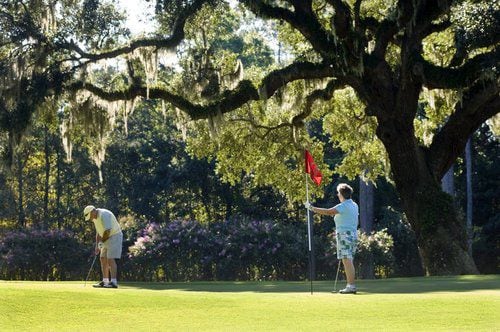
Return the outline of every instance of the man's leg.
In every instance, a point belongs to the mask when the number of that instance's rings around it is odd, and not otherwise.
[[[106,287],[106,284],[109,283],[109,267],[107,258],[104,256],[100,256],[100,261],[102,277],[102,281],[92,286],[95,287]]]
[[[107,263],[109,267],[111,278],[112,280],[116,280],[117,278],[117,265],[115,259],[111,258],[112,259],[107,259]]]
[[[351,285],[354,285],[355,279],[355,270],[352,259],[344,258],[342,260],[344,268],[346,275],[347,283]]]
[[[116,276],[117,276],[117,266],[116,262],[114,258],[108,258],[107,260],[107,264],[108,264],[111,277],[110,280],[109,284],[103,287],[110,288],[118,288],[118,284]]]
[[[119,234],[113,235],[108,241],[107,264],[108,264],[111,277],[110,278],[110,283],[109,287],[113,288],[117,288],[118,284],[117,279],[117,267],[116,258],[121,258],[122,246],[122,242],[123,236],[120,232]]]
[[[105,257],[100,257],[101,268],[102,276],[103,279],[109,278],[110,268],[108,261],[110,261]]]

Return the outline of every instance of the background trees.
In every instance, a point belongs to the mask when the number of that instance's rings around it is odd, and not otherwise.
[[[167,221],[179,214],[208,220],[237,213],[257,213],[248,208],[264,197],[283,203],[281,210],[263,202],[269,215],[291,218],[304,196],[301,155],[303,147],[312,150],[315,156],[326,155],[323,162],[317,157],[327,180],[334,171],[351,178],[362,175],[374,181],[380,175],[395,184],[405,214],[414,232],[428,274],[471,273],[476,269],[467,253],[464,226],[451,198],[439,187],[441,178],[461,153],[468,138],[490,117],[498,113],[498,6],[493,3],[450,1],[385,2],[377,1],[240,1],[238,9],[223,1],[157,1],[158,34],[131,40],[122,22],[123,16],[105,1],[6,2],[0,13],[2,74],[0,113],[2,154],[17,173],[16,192],[18,225],[26,224],[25,212],[38,209],[40,217],[30,212],[30,223],[46,220],[51,208],[60,224],[93,194],[93,201]],[[25,195],[26,179],[45,179],[42,202]],[[38,123],[45,136],[43,153],[27,141]],[[63,162],[60,143],[50,141],[50,123],[61,128],[62,147],[73,164]],[[45,166],[38,174],[28,174],[31,150]],[[260,30],[275,38],[270,48],[256,31]],[[39,115],[47,107],[53,119],[44,123]],[[219,179],[240,189],[227,196],[229,185],[219,183]],[[483,18],[480,30],[468,14]],[[344,154],[334,154],[330,144],[343,150]],[[113,154],[120,161],[107,164]],[[86,225],[75,223],[71,227],[86,229]],[[178,60],[169,63],[174,50]],[[97,164],[98,176],[90,171]],[[26,205],[36,201],[41,208]],[[278,61],[273,62],[272,55],[278,53]],[[193,156],[206,160],[200,164]]]

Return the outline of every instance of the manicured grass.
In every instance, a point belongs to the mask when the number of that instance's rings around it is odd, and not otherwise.
[[[388,279],[358,282],[359,293],[355,295],[332,294],[333,281],[314,282],[314,295],[309,294],[309,282],[215,282],[175,283],[121,283],[119,289],[94,289],[89,282],[85,288],[83,282],[22,282],[0,281],[0,331],[234,331],[411,331],[500,331],[500,276],[471,276]]]

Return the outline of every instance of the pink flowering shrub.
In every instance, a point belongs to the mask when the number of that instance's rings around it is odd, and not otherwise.
[[[178,220],[162,226],[154,223],[150,224],[140,232],[135,242],[129,249],[129,258],[134,264],[143,269],[143,275],[149,275],[151,280],[252,280],[293,278],[303,272],[307,259],[305,245],[305,230],[300,230],[293,223],[286,224],[269,221],[235,220],[205,224],[201,224],[195,221],[182,221]]]
[[[88,248],[83,247],[82,245],[73,234],[67,231],[57,230],[48,230],[27,229],[16,231],[10,231],[0,236],[0,279],[21,280],[73,280],[77,279],[82,280],[85,269],[87,269],[87,263],[83,264],[91,254]]]

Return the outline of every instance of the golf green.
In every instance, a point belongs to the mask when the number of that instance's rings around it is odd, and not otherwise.
[[[359,281],[357,295],[332,294],[333,281],[314,282],[314,294],[310,294],[310,284],[306,282],[204,282],[182,283],[137,283],[121,282],[118,289],[102,289],[92,288],[89,282],[84,288],[84,282],[58,282],[0,281],[0,331],[237,331],[412,331],[500,331],[500,275],[488,276],[472,276],[405,278]]]

